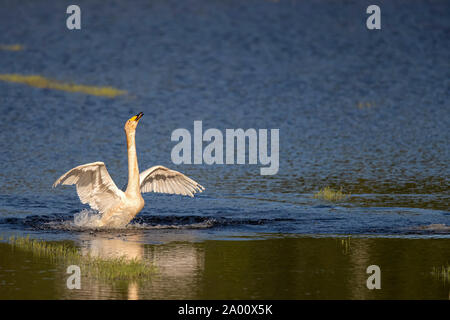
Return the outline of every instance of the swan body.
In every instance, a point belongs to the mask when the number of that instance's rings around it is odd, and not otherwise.
[[[178,171],[172,170],[160,165],[151,167],[139,174],[135,142],[135,131],[138,123],[143,114],[142,112],[127,121],[124,127],[127,139],[128,163],[129,174],[127,187],[125,191],[120,190],[116,185],[109,174],[103,162],[95,162],[78,166],[70,170],[57,179],[53,185],[55,187],[60,184],[65,185],[76,185],[76,190],[81,202],[98,211],[101,215],[97,227],[121,228],[126,226],[143,208],[145,203],[141,193],[146,192],[152,192],[185,195],[193,197],[196,192],[202,192],[205,188],[193,180]]]

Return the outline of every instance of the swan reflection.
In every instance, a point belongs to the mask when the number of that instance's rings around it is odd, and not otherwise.
[[[167,299],[183,296],[187,298],[196,296],[192,288],[197,288],[204,269],[205,254],[202,248],[194,242],[174,242],[153,245],[143,244],[143,234],[136,234],[113,238],[87,235],[81,235],[79,239],[83,242],[82,253],[96,257],[109,258],[115,258],[124,257],[128,259],[147,260],[156,270],[150,280],[134,281],[106,281],[86,279],[82,291],[88,291],[89,296],[98,299],[104,298],[104,293],[108,291],[113,294],[113,298],[136,300],[144,297],[148,299]]]

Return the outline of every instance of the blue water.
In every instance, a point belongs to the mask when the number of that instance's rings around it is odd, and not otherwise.
[[[54,181],[67,170],[84,163],[103,161],[119,188],[127,182],[126,142],[123,129],[124,121],[141,110],[145,114],[137,130],[137,151],[141,170],[159,164],[181,171],[206,187],[206,191],[194,198],[145,193],[146,206],[125,233],[144,229],[146,242],[182,239],[277,237],[281,235],[335,235],[415,237],[450,237],[449,100],[449,51],[450,5],[448,1],[378,1],[382,11],[382,30],[368,31],[365,26],[367,1],[181,1],[77,1],[82,11],[82,30],[70,31],[65,28],[66,3],[59,1],[18,1],[0,0],[0,44],[22,44],[25,50],[17,51],[0,50],[0,74],[40,75],[47,78],[93,86],[109,86],[128,91],[127,95],[112,99],[0,81],[0,232],[31,233],[48,239],[66,239],[84,231],[71,227],[74,214],[88,208],[80,203],[74,187],[51,188]],[[275,176],[260,176],[260,165],[174,165],[169,157],[174,144],[170,139],[173,130],[184,127],[192,132],[194,120],[203,120],[203,128],[257,128],[280,128],[280,170]],[[312,198],[314,193],[327,185],[351,194],[348,200],[335,203]]]

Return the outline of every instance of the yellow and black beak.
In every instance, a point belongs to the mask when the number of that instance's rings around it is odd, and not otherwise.
[[[131,118],[130,117],[130,121],[136,121],[136,122],[140,120],[141,117],[142,119],[143,114],[144,116],[143,112],[141,112],[139,113]]]

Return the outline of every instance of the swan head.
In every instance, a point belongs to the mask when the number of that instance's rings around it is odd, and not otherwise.
[[[125,123],[125,127],[124,128],[126,132],[134,132],[136,129],[137,125],[139,121],[142,117],[144,115],[143,112],[141,112],[136,115],[132,117]]]

